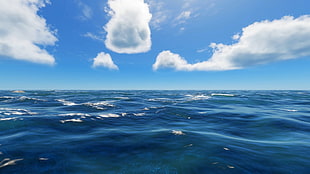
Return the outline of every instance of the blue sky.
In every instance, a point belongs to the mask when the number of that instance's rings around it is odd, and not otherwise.
[[[250,0],[127,0],[74,0],[64,1],[52,0],[48,1],[40,0],[0,0],[0,77],[0,89],[207,89],[221,90],[227,89],[310,89],[310,2],[306,0]]]

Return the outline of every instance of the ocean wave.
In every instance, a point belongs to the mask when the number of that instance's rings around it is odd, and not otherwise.
[[[116,106],[105,101],[100,101],[102,102],[97,102],[93,103],[89,102],[87,103],[83,103],[83,105],[92,106],[103,106],[110,107],[114,107]]]
[[[133,113],[134,116],[145,116],[147,114],[145,113]]]
[[[18,118],[16,117],[10,117],[8,118],[0,118],[0,121],[4,121],[15,120]]]
[[[14,99],[16,97],[10,96],[0,96],[0,99],[6,99],[4,100],[10,99]]]
[[[7,108],[0,108],[0,115],[10,116],[11,115],[35,115],[39,113],[28,111],[30,110],[23,109]]]
[[[77,119],[70,119],[64,120],[60,120],[61,123],[72,122],[76,122],[80,123],[84,121],[79,118]]]
[[[172,130],[171,133],[175,135],[185,135],[185,133],[181,132],[183,131],[177,130]]]
[[[64,99],[56,99],[56,101],[60,102],[64,105],[66,106],[70,106],[79,105],[73,102],[67,101]]]
[[[221,133],[212,132],[194,131],[188,131],[188,133],[191,133],[203,135],[207,136],[218,137],[235,141],[247,142],[261,144],[277,144],[281,145],[282,144],[288,144],[286,145],[292,144],[296,144],[307,145],[308,143],[304,141],[296,139],[294,140],[262,140],[246,138],[229,135]]]
[[[113,99],[125,100],[129,100],[131,98],[127,97],[113,97]]]
[[[24,96],[22,96],[18,98],[18,101],[41,101],[45,102],[46,100],[36,98]]]
[[[292,109],[281,109],[288,112],[298,112],[298,110]]]
[[[212,93],[211,96],[219,96],[230,97],[234,97],[235,95],[234,94],[220,93]]]
[[[58,116],[65,116],[63,117],[70,116],[77,116],[86,117],[90,117],[91,115],[90,114],[80,113],[69,113],[65,114],[58,114]]]
[[[109,114],[100,114],[99,117],[104,118],[115,118],[120,117],[120,115],[111,113],[107,113]]]
[[[206,100],[212,98],[210,96],[204,95],[203,94],[195,95],[188,94],[184,96],[188,97],[187,100]]]

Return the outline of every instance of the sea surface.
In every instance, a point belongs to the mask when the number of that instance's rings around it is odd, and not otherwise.
[[[60,174],[64,173],[91,174],[202,174],[206,173],[215,174],[269,173],[280,174],[310,174],[310,91],[62,91],[52,90],[50,91],[0,91],[0,173],[6,174],[23,173],[51,173]]]

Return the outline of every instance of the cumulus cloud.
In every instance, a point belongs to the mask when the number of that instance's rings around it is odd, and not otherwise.
[[[242,33],[232,36],[236,43],[230,45],[211,43],[210,46],[213,50],[213,54],[209,60],[193,64],[187,63],[186,60],[179,55],[168,51],[164,51],[159,54],[153,66],[154,71],[160,68],[173,68],[177,70],[190,71],[215,71],[239,69],[247,68],[247,67],[279,61],[298,58],[306,56],[310,56],[310,15],[306,15],[296,18],[290,16],[286,16],[280,19],[271,21],[266,20],[260,22],[256,22],[242,29]]]
[[[118,66],[114,64],[114,63],[110,55],[110,54],[102,52],[100,53],[98,53],[97,57],[93,59],[94,61],[92,67],[93,65],[93,68],[99,67],[103,67],[113,70],[118,70]]]
[[[46,50],[37,45],[45,46],[50,45],[54,45],[57,40],[55,36],[55,31],[51,31],[47,26],[45,19],[37,14],[38,10],[46,5],[50,1],[44,0],[0,0],[0,56],[2,56],[20,60],[30,61],[32,62],[52,65],[56,62],[53,56],[49,54]]]
[[[149,27],[149,23],[151,19],[152,15],[149,11],[148,5],[142,0],[109,0],[108,4],[110,8],[109,14],[111,15],[110,21],[106,24],[105,29],[107,33],[105,44],[107,48],[115,52],[120,53],[129,53],[127,54],[146,52],[150,50],[151,46],[151,32]]]

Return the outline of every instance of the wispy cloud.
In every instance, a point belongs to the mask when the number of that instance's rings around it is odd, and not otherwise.
[[[82,15],[79,17],[83,20],[87,20],[92,18],[93,14],[93,12],[91,8],[87,5],[81,1],[79,0],[76,1],[79,7],[82,11]]]
[[[52,31],[47,25],[45,19],[37,14],[40,8],[45,7],[46,3],[49,3],[49,1],[41,0],[15,0],[11,1],[5,0],[0,0],[0,56],[3,56],[15,59],[29,61],[37,63],[53,65],[55,61],[54,57],[48,53],[45,49],[40,48],[38,45],[44,46],[49,45],[54,45],[57,40],[55,35],[57,31]]]
[[[90,32],[88,32],[83,35],[83,36],[91,39],[96,40],[103,42],[104,42],[104,39],[102,39],[102,36],[97,35]]]
[[[220,71],[246,68],[250,66],[291,59],[302,57],[310,55],[310,15],[295,18],[291,16],[286,16],[280,19],[271,21],[266,20],[260,22],[256,22],[242,29],[243,32],[232,37],[236,40],[235,44],[230,45],[211,43],[210,46],[213,50],[213,54],[209,60],[193,64],[189,64],[186,60],[179,55],[168,51],[164,51],[159,54],[153,66],[154,71],[160,68],[171,68],[184,71]]]
[[[170,1],[162,0],[145,0],[149,3],[150,9],[153,15],[151,22],[151,27],[154,29],[159,30],[166,26],[175,27],[179,28],[181,32],[182,30],[186,29],[186,23],[192,19],[193,19],[201,15],[201,13],[212,13],[213,10],[212,10],[215,6],[215,0],[199,1],[201,0],[168,0]]]
[[[191,16],[192,12],[188,10],[187,11],[183,11],[179,14],[180,15],[176,17],[176,20],[179,24],[187,22],[185,21],[191,18]]]
[[[109,0],[108,3],[110,9],[108,13],[111,15],[110,21],[106,24],[105,29],[107,33],[105,44],[107,48],[115,52],[120,53],[126,53],[130,54],[135,53],[140,53],[149,51],[151,47],[151,31],[149,27],[149,23],[152,16],[149,10],[148,4],[144,3],[144,0]]]
[[[110,54],[102,52],[100,53],[98,53],[97,57],[93,59],[93,63],[92,67],[94,68],[99,67],[103,67],[113,70],[117,70],[119,69],[117,65],[115,65],[110,55]]]

